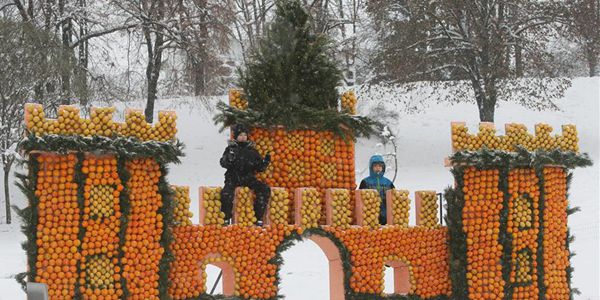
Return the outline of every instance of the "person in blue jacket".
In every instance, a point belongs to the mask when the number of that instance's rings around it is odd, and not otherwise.
[[[359,189],[374,189],[378,191],[381,199],[380,210],[379,223],[384,226],[387,222],[386,217],[386,191],[395,188],[392,181],[385,177],[384,177],[386,165],[384,160],[381,155],[373,155],[370,159],[369,165],[370,175],[362,180],[359,186]]]

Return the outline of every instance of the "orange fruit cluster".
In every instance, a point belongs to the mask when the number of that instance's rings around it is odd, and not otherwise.
[[[244,110],[248,108],[248,101],[244,99],[243,91],[238,89],[230,89],[229,92],[229,105],[237,109]]]
[[[566,246],[567,234],[567,215],[566,208],[568,208],[566,171],[562,168],[558,167],[547,167],[543,169],[544,183],[544,191],[545,205],[543,222],[544,226],[544,236],[543,243],[544,251],[543,255],[544,265],[544,284],[546,287],[546,295],[548,299],[568,299],[570,294],[570,288],[565,270],[570,266],[569,257],[569,251]]]
[[[502,269],[501,260],[503,248],[498,239],[500,227],[500,212],[503,206],[503,193],[498,189],[499,175],[499,170],[480,170],[470,166],[464,172],[464,185],[463,190],[465,202],[463,210],[463,228],[467,238],[467,271],[468,291],[470,299],[502,299],[504,295],[504,282],[502,278]],[[489,297],[494,294],[494,298]]]
[[[174,197],[177,203],[173,211],[173,221],[175,225],[191,225],[192,223],[190,218],[194,215],[190,210],[190,206],[191,200],[189,196],[189,187],[185,186],[178,186],[172,185],[171,187],[174,192]]]
[[[298,224],[305,228],[314,227],[318,227],[321,219],[322,200],[320,192],[316,189],[312,188],[305,188],[298,191],[301,193],[302,201],[302,207],[300,208],[301,220],[301,224]]]
[[[370,228],[377,228],[379,225],[379,220],[381,199],[378,190],[360,190],[360,195],[362,203],[362,226],[367,226]]]
[[[330,189],[331,196],[332,216],[332,223],[331,225],[344,228],[348,228],[352,223],[353,219],[352,218],[353,207],[352,206],[350,191],[345,189]]]
[[[272,129],[254,128],[251,133],[251,140],[256,142],[258,152],[262,155],[271,154],[271,165],[266,172],[259,174],[259,178],[271,186],[276,186],[286,188],[294,188],[310,186],[320,188],[338,188],[355,189],[354,154],[354,146],[352,142],[347,143],[329,132],[318,132],[310,130],[301,130],[287,131],[282,128]]]
[[[480,128],[478,133],[474,135],[468,133],[468,129],[464,123],[452,123],[452,142],[454,151],[469,150],[467,151],[479,150],[484,148],[508,151],[515,151],[517,146],[521,146],[530,151],[541,150],[558,150],[579,152],[577,132],[575,125],[562,125],[563,135],[551,136],[552,127],[546,124],[537,124],[535,128],[535,135],[529,134],[524,124],[506,124],[506,136],[496,136],[496,129],[487,124],[480,124]]]
[[[408,229],[397,226],[386,226],[376,230],[365,227],[353,227],[346,229],[331,226],[324,229],[335,235],[346,247],[349,252],[352,263],[352,275],[350,279],[350,286],[354,292],[384,295],[384,266],[390,257],[402,256],[404,261],[412,267],[410,277],[413,292],[423,298],[450,294],[451,287],[449,278],[448,249],[446,244],[447,238],[446,228],[429,229],[417,227]]]
[[[342,111],[345,111],[353,115],[357,113],[356,106],[357,102],[357,98],[355,92],[352,90],[344,92],[341,96],[341,103]]]
[[[129,222],[125,235],[125,242],[123,248],[124,255],[122,259],[123,267],[123,276],[127,282],[127,287],[130,293],[130,299],[158,299],[159,262],[165,250],[161,246],[159,241],[163,231],[163,217],[158,211],[162,204],[162,198],[157,189],[161,174],[160,167],[157,162],[149,158],[134,159],[126,163],[126,167],[130,175],[127,185],[129,190],[131,220]]]
[[[253,205],[255,198],[255,194],[250,188],[246,187],[242,187],[237,189],[236,193],[235,202],[235,213],[237,217],[236,223],[242,226],[251,226],[255,224],[257,220],[254,211]]]
[[[153,126],[147,123],[141,111],[137,111],[133,110],[126,113],[126,123],[113,122],[114,107],[98,108],[92,108],[89,119],[81,118],[79,109],[74,106],[60,106],[58,110],[58,115],[57,119],[46,119],[43,107],[39,104],[26,104],[25,109],[25,123],[28,130],[39,136],[49,134],[92,136],[103,136],[107,137],[122,136],[135,137],[144,141],[152,140],[157,141],[169,141],[173,139],[177,131],[176,126],[176,115],[172,112],[167,112],[161,111],[158,115],[159,122]]]
[[[79,289],[86,298],[100,297],[107,299],[118,299],[123,293],[120,281],[121,274],[117,262],[119,239],[118,235],[121,225],[120,219],[121,215],[119,202],[120,194],[123,189],[117,170],[117,159],[113,156],[105,156],[101,157],[91,156],[82,161],[82,173],[86,176],[84,188],[84,206],[82,226],[85,230],[81,248],[82,248],[81,278],[86,278]]]
[[[417,191],[416,194],[421,200],[421,207],[419,212],[417,212],[420,221],[420,225],[429,228],[434,228],[440,226],[438,216],[438,210],[439,208],[437,195],[435,191]]]
[[[208,225],[223,225],[224,221],[224,214],[221,210],[221,193],[222,187],[216,187],[213,188],[209,187],[204,187],[202,190],[202,201],[201,205],[204,212],[204,220],[201,220],[201,224]]]
[[[76,162],[76,156],[72,154],[66,155],[59,155],[43,154],[36,157],[39,164],[35,194],[39,198],[38,210],[39,216],[38,221],[36,242],[38,249],[38,253],[35,264],[36,268],[35,282],[47,283],[49,295],[52,299],[70,298],[74,297],[74,286],[78,278],[77,263],[81,257],[79,250],[80,243],[78,239],[79,227],[79,208],[77,198],[78,185],[74,181],[74,169]]]
[[[406,190],[397,190],[393,189],[395,190],[391,190],[392,198],[392,209],[393,219],[394,225],[398,225],[404,227],[408,227],[409,221],[410,200],[409,196],[409,192]]]
[[[268,211],[271,224],[287,224],[289,216],[290,200],[288,191],[286,189],[278,188],[271,188],[271,196],[269,202],[269,206]]]
[[[185,299],[199,296],[206,291],[206,278],[198,275],[201,267],[211,262],[211,254],[219,254],[217,260],[229,262],[236,275],[235,282],[235,295],[248,299],[268,299],[277,295],[276,276],[277,266],[268,262],[276,255],[277,246],[283,241],[284,237],[290,235],[292,231],[296,230],[295,226],[275,225],[260,227],[247,227],[236,225],[222,227],[212,226],[181,226],[173,229],[174,239],[171,248],[176,259],[171,265],[169,295],[176,299]]]
[[[539,182],[534,169],[530,168],[511,169],[508,178],[508,191],[511,196],[509,203],[509,217],[507,223],[507,232],[511,234],[513,238],[511,258],[511,282],[521,284],[513,289],[513,299],[528,299],[537,298],[539,292],[536,284],[528,284],[532,282],[537,282],[537,255],[536,255],[538,244],[537,240],[539,232],[539,199],[540,195]]]

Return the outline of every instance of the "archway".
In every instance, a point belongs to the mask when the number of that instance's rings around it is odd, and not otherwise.
[[[299,242],[281,254],[284,261],[291,261],[285,257],[294,257],[293,261],[301,262],[301,264],[292,266],[284,264],[280,267],[279,272],[281,283],[279,288],[280,294],[291,300],[302,299],[319,299],[344,300],[344,275],[342,262],[339,249],[329,238],[322,236],[313,234]],[[297,276],[303,272],[305,276]],[[291,273],[292,269],[296,274]],[[329,297],[322,296],[329,294]]]
[[[200,264],[200,275],[205,278],[205,291],[210,294],[212,288],[218,275],[214,275],[221,272],[220,282],[219,285],[222,289],[215,289],[216,294],[220,294],[221,291],[224,296],[233,296],[235,293],[235,274],[231,264],[219,254],[209,254]],[[206,273],[211,272],[210,276]],[[210,278],[215,280],[207,280]]]
[[[386,275],[385,277],[386,281],[386,293],[390,293],[387,282],[390,276],[389,276],[388,272],[391,271],[393,279],[393,294],[406,295],[410,293],[412,288],[411,281],[411,269],[408,263],[402,260],[396,259],[390,259],[385,261]]]

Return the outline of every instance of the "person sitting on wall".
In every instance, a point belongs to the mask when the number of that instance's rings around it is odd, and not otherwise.
[[[395,188],[392,181],[385,177],[384,178],[385,170],[386,166],[383,157],[380,155],[374,155],[370,158],[369,167],[370,175],[362,180],[359,186],[359,189],[374,189],[378,191],[381,199],[380,206],[380,210],[379,223],[383,225],[387,224],[386,211],[386,194],[387,190]]]
[[[220,160],[220,165],[227,170],[225,174],[225,185],[221,192],[221,210],[225,216],[225,225],[231,224],[233,202],[236,188],[242,186],[252,189],[255,193],[254,210],[258,226],[262,226],[262,220],[270,195],[270,187],[256,178],[254,173],[264,171],[268,166],[270,162],[270,154],[267,154],[263,159],[255,148],[254,142],[248,140],[249,129],[242,124],[237,124],[233,126],[233,140],[230,140]]]

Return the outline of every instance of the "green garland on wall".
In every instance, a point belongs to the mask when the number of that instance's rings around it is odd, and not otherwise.
[[[84,192],[86,176],[82,172],[83,161],[85,160],[85,153],[77,153],[76,157],[76,161],[73,179],[77,186],[77,200],[79,211],[83,212],[85,207],[85,203]],[[86,228],[82,226],[83,219],[83,215],[84,214],[80,213],[78,223],[78,240],[83,241],[86,232]],[[76,280],[75,287],[75,294],[74,299],[82,299],[83,297],[80,290],[81,285],[79,281],[80,280]],[[78,279],[81,272],[81,259],[78,259],[76,266],[77,273]],[[78,253],[82,253],[83,242],[81,242],[78,247]]]
[[[47,152],[52,152],[62,154],[70,152],[84,152],[96,154],[113,154],[118,157],[129,160],[136,158],[150,157],[156,160],[159,164],[163,165],[169,163],[180,163],[179,157],[184,156],[183,150],[184,146],[180,141],[166,142],[148,141],[144,142],[134,138],[126,137],[120,137],[110,138],[98,136],[90,137],[77,136],[45,135],[40,137],[30,134],[19,143],[17,148],[28,153],[32,151]]]
[[[125,237],[129,222],[129,218],[131,211],[129,192],[129,188],[127,184],[131,176],[126,167],[126,160],[120,157],[117,157],[117,172],[123,188],[119,196],[119,204],[121,212],[120,223],[121,227],[118,234],[119,242],[117,259],[118,257],[118,265],[122,271],[123,269],[122,259],[125,255],[123,248],[126,241]],[[127,279],[123,276],[121,276],[120,280],[123,292],[121,299],[128,299],[130,294],[127,285]]]
[[[219,111],[213,119],[216,124],[221,125],[221,131],[230,126],[239,123],[252,127],[271,128],[269,127],[283,126],[288,130],[295,130],[302,129],[320,131],[329,131],[345,140],[350,140],[360,136],[367,137],[375,133],[378,129],[383,127],[382,124],[367,117],[351,115],[346,113],[337,112],[336,110],[321,110],[306,108],[295,111],[295,117],[285,116],[275,119],[269,119],[264,111],[258,111],[250,109],[242,110],[229,106],[222,102],[217,105]]]
[[[28,266],[28,271],[20,273],[15,276],[16,280],[25,292],[27,282],[34,282],[37,275],[36,263],[38,252],[38,248],[36,242],[36,234],[39,217],[39,213],[38,209],[39,199],[35,193],[37,182],[37,175],[39,171],[39,163],[36,157],[32,155],[28,159],[28,174],[16,173],[17,180],[16,185],[27,198],[28,205],[22,209],[13,205],[12,208],[16,211],[22,222],[21,229],[27,238],[22,244],[22,248],[26,251]]]
[[[163,216],[163,224],[161,237],[159,243],[164,251],[159,263],[159,284],[158,286],[160,299],[171,299],[167,292],[170,285],[169,277],[170,265],[174,258],[170,245],[173,240],[172,229],[175,200],[174,193],[166,179],[168,172],[167,168],[164,164],[160,164],[160,176],[158,186],[158,191],[162,199],[162,203],[157,212]]]

